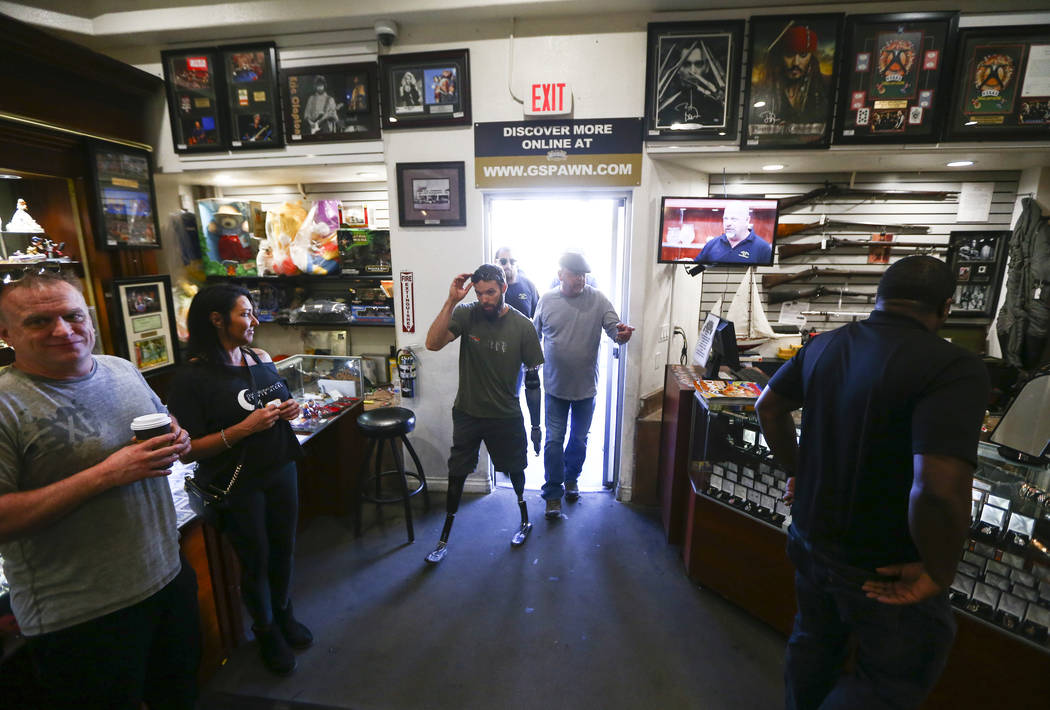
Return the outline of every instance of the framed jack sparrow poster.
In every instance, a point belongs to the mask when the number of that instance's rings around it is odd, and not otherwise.
[[[840,83],[834,143],[883,143],[934,142],[939,140],[951,86],[958,12],[935,12],[851,16],[847,18],[845,51]]]
[[[736,140],[744,21],[653,23],[648,24],[645,117],[645,139],[667,141],[706,140],[732,142]]]
[[[826,148],[830,141],[844,18],[843,14],[760,16],[750,18],[749,64],[745,76],[745,125],[741,148],[746,149],[791,148]]]
[[[377,64],[373,62],[302,67],[281,70],[282,98],[286,138],[289,144],[373,140],[380,137],[377,77]]]
[[[240,150],[284,147],[284,138],[280,123],[280,106],[277,91],[277,65],[276,44],[270,43],[224,46],[219,48],[226,88],[227,128],[230,137],[229,146],[231,150]]]
[[[170,123],[174,148],[177,153],[188,154],[224,150],[228,148],[228,134],[224,117],[224,103],[225,90],[218,52],[213,46],[204,48],[171,50],[161,53]]]
[[[379,69],[382,104],[382,126],[383,130],[429,127],[471,125],[471,106],[469,60],[469,49],[406,54],[384,55],[379,58]]]
[[[948,140],[1050,140],[1050,24],[1041,26],[984,27],[961,30],[959,40],[959,58],[951,111],[945,133]]]

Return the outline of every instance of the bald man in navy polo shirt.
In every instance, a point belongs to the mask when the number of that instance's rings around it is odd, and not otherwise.
[[[749,207],[740,203],[730,203],[724,208],[723,215],[724,233],[708,241],[694,261],[700,263],[742,263],[766,265],[771,263],[772,249],[770,243],[755,234],[752,228]]]

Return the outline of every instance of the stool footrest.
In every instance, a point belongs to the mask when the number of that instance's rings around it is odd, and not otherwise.
[[[369,485],[374,485],[376,477],[374,474],[367,477],[361,484],[361,491],[360,496],[362,500],[374,503],[381,504],[398,503],[403,502],[404,499],[400,493],[396,497],[380,498],[365,492]],[[422,476],[415,472],[405,470],[404,475],[419,480],[419,485],[407,493],[409,498],[421,492],[425,486],[425,482]],[[381,472],[379,476],[400,476],[401,472],[395,469]]]

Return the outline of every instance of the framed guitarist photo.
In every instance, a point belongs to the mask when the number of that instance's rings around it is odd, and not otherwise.
[[[380,136],[380,125],[376,62],[286,68],[281,70],[281,84],[285,137],[288,144],[377,140]]]
[[[229,146],[232,151],[284,147],[284,137],[280,127],[280,106],[277,94],[277,65],[276,45],[272,42],[256,44],[234,45],[219,47],[220,60],[224,73],[224,83],[226,88],[227,130],[230,137]]]

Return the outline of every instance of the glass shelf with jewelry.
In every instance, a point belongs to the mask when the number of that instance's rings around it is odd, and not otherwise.
[[[360,401],[363,395],[362,360],[360,356],[335,356],[299,354],[276,362],[276,369],[285,380],[292,395],[299,403],[302,411],[300,417],[291,423],[297,433],[313,433],[324,427],[345,410]]]
[[[949,593],[952,603],[958,608],[1017,635],[1050,652],[1050,512],[1050,467],[1042,463],[1024,463],[1002,457],[996,444],[981,442],[979,450],[979,464],[974,476],[971,505],[971,530]]]

